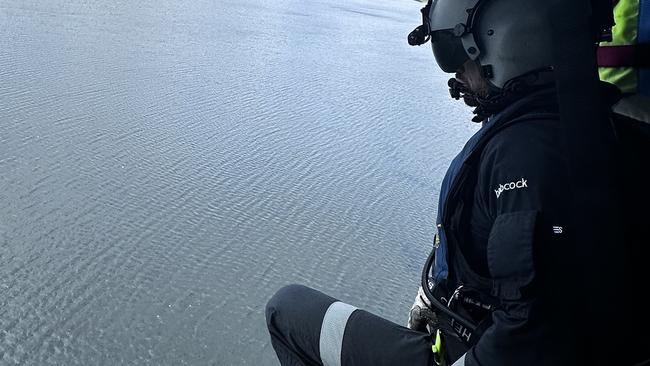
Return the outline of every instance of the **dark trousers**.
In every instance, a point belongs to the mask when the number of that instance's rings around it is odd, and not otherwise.
[[[405,365],[419,366],[434,365],[431,340],[428,334],[414,331],[337,300],[318,291],[299,285],[290,285],[279,290],[269,301],[266,308],[266,319],[273,346],[282,365],[314,365],[335,366],[370,365],[374,366]]]

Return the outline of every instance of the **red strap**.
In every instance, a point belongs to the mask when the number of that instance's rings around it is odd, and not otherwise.
[[[605,46],[597,48],[597,57],[598,65],[604,67],[650,67],[650,44],[638,44],[636,45],[610,46]]]

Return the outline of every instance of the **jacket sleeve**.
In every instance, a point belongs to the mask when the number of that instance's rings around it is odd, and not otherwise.
[[[482,153],[475,197],[477,207],[481,207],[492,222],[487,245],[487,265],[493,282],[492,295],[500,299],[502,306],[492,314],[493,323],[483,334],[478,343],[467,352],[458,365],[504,366],[515,365],[565,365],[560,347],[568,346],[559,327],[561,316],[555,317],[560,309],[553,293],[566,283],[556,279],[566,276],[563,265],[553,262],[565,248],[566,218],[568,214],[567,169],[562,150],[558,145],[557,124],[552,121],[534,121],[512,126],[501,132],[490,141]],[[563,257],[567,264],[572,258]]]

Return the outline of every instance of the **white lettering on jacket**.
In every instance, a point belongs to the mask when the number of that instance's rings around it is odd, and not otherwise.
[[[500,184],[498,188],[494,190],[497,198],[498,199],[503,192],[509,190],[523,188],[527,188],[527,180],[523,178],[522,177],[519,181],[506,183],[507,184]]]

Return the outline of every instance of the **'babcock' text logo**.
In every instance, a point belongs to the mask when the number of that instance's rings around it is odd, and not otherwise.
[[[494,190],[497,198],[499,198],[503,191],[506,191],[519,188],[527,188],[527,180],[523,178],[521,178],[521,180],[504,184],[500,184],[498,188]]]

